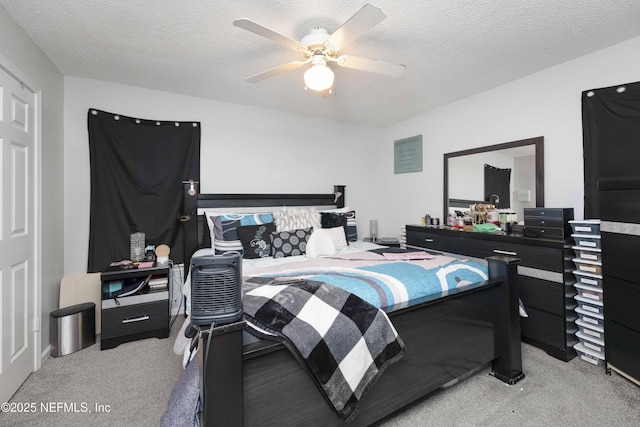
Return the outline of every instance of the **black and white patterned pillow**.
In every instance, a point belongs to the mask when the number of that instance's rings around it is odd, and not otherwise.
[[[272,240],[271,235],[275,230],[275,223],[267,223],[265,224],[250,225],[237,227],[236,230],[244,251],[243,258],[248,259],[270,257],[272,253]]]
[[[212,246],[215,250],[216,255],[231,251],[243,252],[243,248],[237,233],[237,228],[241,226],[264,224],[273,222],[273,217],[271,213],[243,213],[237,214],[231,213],[214,215],[212,214],[206,214],[207,221],[210,229]]]
[[[341,226],[344,228],[347,242],[354,242],[358,240],[357,234],[356,219],[355,211],[346,211],[342,212],[321,212],[321,224],[323,228],[332,228],[337,226]]]
[[[313,228],[307,228],[288,231],[275,232],[271,234],[272,240],[272,253],[274,258],[278,258],[301,255],[305,254],[307,242],[312,232]]]

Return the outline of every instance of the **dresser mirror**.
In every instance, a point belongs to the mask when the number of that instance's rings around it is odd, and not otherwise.
[[[444,160],[443,217],[446,225],[446,219],[451,211],[461,209],[468,209],[470,204],[477,203],[491,203],[495,201],[495,197],[490,200],[485,197],[484,179],[485,173],[485,165],[490,165],[495,168],[511,169],[509,189],[510,201],[495,204],[498,209],[509,209],[516,213],[518,222],[523,220],[523,209],[527,207],[544,207],[544,137],[539,137],[481,147],[444,154]]]

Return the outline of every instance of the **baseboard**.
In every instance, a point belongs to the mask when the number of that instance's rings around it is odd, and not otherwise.
[[[45,347],[44,351],[42,351],[40,359],[41,359],[40,368],[44,363],[51,355],[51,344],[50,344],[46,347]]]

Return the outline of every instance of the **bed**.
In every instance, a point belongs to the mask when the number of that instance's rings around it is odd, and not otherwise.
[[[249,426],[276,425],[335,426],[344,425],[363,426],[372,424],[442,387],[448,387],[490,365],[492,375],[508,384],[514,384],[524,377],[521,360],[520,323],[518,308],[517,259],[506,257],[493,257],[487,260],[488,279],[447,288],[429,295],[409,295],[409,300],[377,301],[403,343],[402,356],[389,363],[363,395],[350,417],[339,415],[297,354],[279,340],[269,338],[268,334],[247,334],[247,322],[243,320],[215,328],[204,334],[211,342],[211,350],[200,357],[203,379],[203,405],[202,420],[205,425],[244,425]],[[325,194],[200,194],[197,183],[184,182],[184,214],[185,260],[198,249],[211,246],[209,227],[203,213],[211,209],[223,210],[252,209],[258,211],[271,207],[304,207],[313,206],[317,209],[345,209],[345,186],[335,186],[333,192]],[[253,278],[275,276],[283,278],[274,265],[268,264],[245,271]],[[368,257],[399,251],[365,247]],[[347,253],[357,254],[355,241]],[[361,260],[360,255],[349,255]]]

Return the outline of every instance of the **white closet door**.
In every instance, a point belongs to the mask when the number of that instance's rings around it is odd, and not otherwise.
[[[0,344],[0,402],[6,402],[15,392],[34,369],[38,323],[36,319],[36,254],[35,199],[37,188],[34,177],[38,176],[36,169],[35,95],[0,66],[0,185],[2,192],[0,203],[0,329],[2,334]]]

